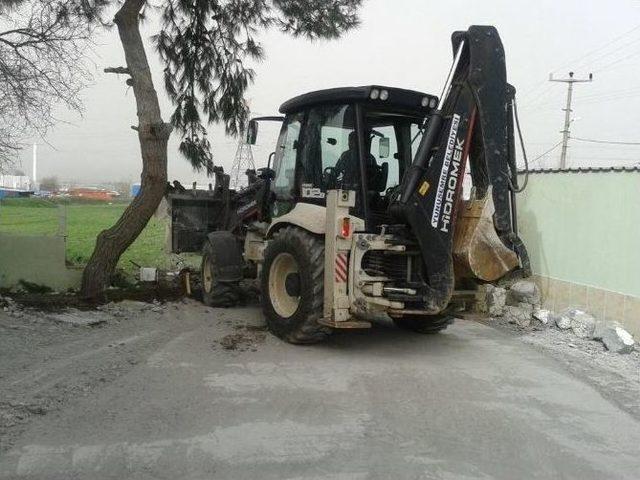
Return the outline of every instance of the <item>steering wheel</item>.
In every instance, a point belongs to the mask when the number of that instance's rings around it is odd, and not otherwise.
[[[323,183],[327,189],[331,189],[336,187],[337,182],[339,173],[335,167],[326,167],[323,172]]]
[[[385,198],[391,201],[393,201],[399,196],[401,188],[401,184],[399,184],[387,188],[385,192]]]

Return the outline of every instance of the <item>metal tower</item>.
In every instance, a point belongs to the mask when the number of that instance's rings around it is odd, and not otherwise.
[[[246,135],[244,131],[239,136],[238,146],[230,174],[231,180],[231,188],[238,189],[247,185],[248,181],[245,172],[250,169],[255,170],[255,166],[252,152],[251,145],[246,142]]]

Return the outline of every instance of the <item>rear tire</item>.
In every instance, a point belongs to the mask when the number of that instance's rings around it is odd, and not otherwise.
[[[323,341],[331,333],[331,329],[318,323],[323,314],[324,246],[323,240],[297,227],[286,227],[277,232],[266,248],[261,276],[261,301],[268,328],[273,334],[288,342],[296,344],[309,344]]]
[[[425,334],[436,334],[445,329],[454,322],[454,317],[447,314],[442,315],[424,316],[409,316],[393,319],[394,323],[401,329],[408,330],[418,333]]]
[[[215,278],[216,266],[216,252],[211,242],[207,241],[203,249],[203,254],[201,268],[201,278],[203,301],[206,305],[213,307],[232,307],[239,303],[240,297],[240,292],[239,285],[232,282],[220,282]]]

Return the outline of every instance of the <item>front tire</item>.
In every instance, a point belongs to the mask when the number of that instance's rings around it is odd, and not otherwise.
[[[444,330],[454,322],[454,317],[447,314],[442,315],[424,316],[408,316],[393,319],[394,322],[399,328],[423,334],[436,334]]]
[[[213,307],[232,307],[239,303],[240,299],[240,290],[238,285],[230,282],[220,282],[216,277],[216,252],[211,242],[207,241],[203,249],[201,269],[201,278],[203,301],[206,305]]]
[[[331,333],[331,329],[318,323],[323,314],[324,244],[320,238],[296,227],[286,227],[277,232],[266,248],[261,277],[262,306],[268,328],[273,334],[288,342],[296,344],[309,344],[323,341]]]

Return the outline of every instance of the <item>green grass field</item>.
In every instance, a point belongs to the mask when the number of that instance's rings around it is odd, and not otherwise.
[[[59,230],[60,216],[66,214],[67,250],[67,260],[75,265],[83,265],[92,253],[98,233],[114,224],[126,207],[126,203],[77,203],[63,202],[57,203],[41,199],[5,199],[0,202],[0,232],[20,234],[55,234]],[[137,270],[132,261],[142,266],[153,266],[167,269],[170,265],[170,256],[165,253],[165,221],[152,218],[143,232],[120,259],[119,267],[128,273],[134,274]]]

